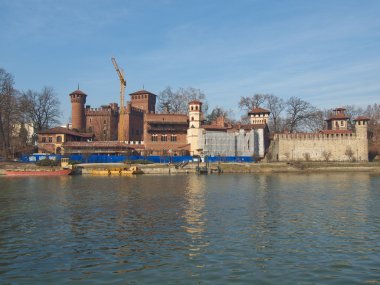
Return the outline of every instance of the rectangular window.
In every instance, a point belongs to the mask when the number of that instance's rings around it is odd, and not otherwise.
[[[52,141],[52,137],[49,137],[48,140],[49,143],[53,142]]]
[[[42,137],[42,143],[46,143],[46,137]]]
[[[176,142],[177,140],[177,139],[176,135],[171,135],[171,142]]]
[[[162,142],[166,142],[167,140],[167,135],[161,135],[161,140]]]
[[[152,142],[157,142],[158,140],[158,136],[154,134],[153,134],[151,138]]]

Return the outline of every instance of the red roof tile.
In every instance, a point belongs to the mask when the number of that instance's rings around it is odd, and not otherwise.
[[[253,108],[248,114],[248,115],[253,114],[263,114],[270,113],[270,111],[262,108]]]
[[[87,96],[87,94],[86,94],[82,91],[78,89],[69,94],[72,95],[82,95]]]
[[[131,95],[137,95],[148,94],[152,95],[157,96],[157,95],[145,90],[141,90],[128,94]]]
[[[202,105],[203,103],[201,101],[197,100],[193,100],[188,103],[189,104],[197,104]]]
[[[243,129],[247,130],[248,129],[264,129],[266,125],[264,124],[244,124],[246,125],[241,125],[240,128]]]
[[[132,144],[126,144],[125,142],[115,141],[96,141],[86,142],[74,141],[71,141],[63,143],[63,147],[67,147],[86,148],[115,148],[140,149],[144,149],[145,147],[146,146],[140,144],[136,144],[130,145]]]
[[[359,116],[353,120],[358,121],[360,120],[361,121],[365,120],[363,121],[369,121],[370,119],[370,118],[363,116]]]
[[[325,120],[327,121],[339,119],[341,120],[344,119],[350,119],[350,117],[344,114],[333,114],[335,115],[331,115],[328,119]]]
[[[38,132],[38,134],[64,134],[76,136],[82,137],[91,138],[94,136],[92,133],[83,133],[72,130],[62,127],[56,127],[52,128],[44,130]]]

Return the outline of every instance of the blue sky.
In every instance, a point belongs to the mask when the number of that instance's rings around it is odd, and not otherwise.
[[[87,103],[94,107],[111,102],[118,102],[119,86],[117,75],[111,62],[111,57],[115,56],[119,64],[127,72],[127,94],[143,88],[157,94],[168,86],[175,88],[190,86],[201,89],[206,95],[211,108],[217,105],[235,110],[235,116],[239,116],[237,104],[241,96],[248,96],[258,93],[271,93],[283,98],[297,96],[321,108],[326,108],[349,104],[365,105],[380,102],[380,0],[290,1],[286,0],[270,1],[241,0],[229,1],[183,1],[179,0],[133,1],[69,1],[42,1],[0,0],[0,66],[15,76],[16,88],[23,90],[40,90],[45,86],[52,86],[59,96],[64,114],[62,122],[70,116],[69,94],[80,84],[80,89],[88,94]]]

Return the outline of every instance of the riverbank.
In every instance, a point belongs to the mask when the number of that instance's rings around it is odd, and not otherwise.
[[[292,162],[284,163],[277,162],[275,163],[215,163],[210,164],[210,168],[216,169],[219,165],[223,173],[292,173],[297,172],[301,173],[312,172],[369,172],[380,173],[380,162],[355,163],[343,162]],[[196,169],[197,163],[190,163],[182,168],[177,168],[173,165],[163,164],[150,164],[136,165],[146,174],[164,175],[173,174],[182,174],[195,173]],[[51,167],[40,167],[29,163],[3,162],[0,165],[0,175],[4,175],[6,169],[46,169]],[[105,164],[101,167],[115,167],[115,164]],[[87,164],[86,167],[99,167],[99,165],[91,164]],[[117,166],[121,166],[118,163]]]

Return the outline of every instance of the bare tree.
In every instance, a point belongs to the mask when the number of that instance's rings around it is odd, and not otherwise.
[[[325,126],[325,116],[323,111],[319,110],[316,109],[315,111],[310,114],[309,118],[304,121],[303,123],[305,127],[306,128],[310,131],[315,132],[322,130]]]
[[[207,103],[205,94],[199,89],[191,87],[185,88],[181,88],[176,91],[172,91],[171,87],[167,87],[166,89],[159,93],[158,100],[158,112],[169,113],[186,114],[188,110],[188,103],[193,100],[198,100],[203,102],[203,112],[206,113],[208,108],[208,104]]]
[[[351,148],[351,147],[348,146],[346,149],[345,154],[349,159],[351,162],[353,159],[354,153]]]
[[[241,110],[244,110],[248,112],[254,108],[258,108],[259,107],[265,102],[266,94],[256,94],[250,97],[241,97],[239,102],[238,105]]]
[[[286,122],[286,126],[290,132],[294,132],[298,130],[303,130],[309,128],[308,124],[310,120],[316,117],[317,113],[317,109],[310,104],[310,103],[303,100],[297,97],[293,96],[286,101],[286,109],[287,115]]]
[[[325,161],[328,162],[330,159],[332,155],[331,151],[324,151],[322,152],[322,156],[323,156]]]
[[[60,110],[60,103],[52,87],[44,87],[41,92],[37,92],[29,90],[23,93],[22,99],[23,109],[25,110],[26,120],[32,123],[34,128],[35,132],[41,131],[42,130],[53,126],[59,124]]]
[[[0,69],[0,143],[1,153],[6,157],[10,152],[12,140],[11,139],[14,134],[15,127],[20,124],[19,119],[18,96],[18,92],[14,88],[14,80],[12,75],[4,70],[5,69]]]
[[[217,106],[216,106],[207,117],[206,120],[209,122],[211,122],[215,120],[219,117],[223,117],[224,118],[226,122],[231,122],[233,121],[231,117],[233,116],[233,112],[231,109],[227,110],[221,107]]]
[[[270,112],[270,120],[269,124],[270,128],[273,132],[277,132],[281,131],[281,114],[285,108],[285,103],[283,99],[271,94],[264,96],[265,102],[265,106]]]

